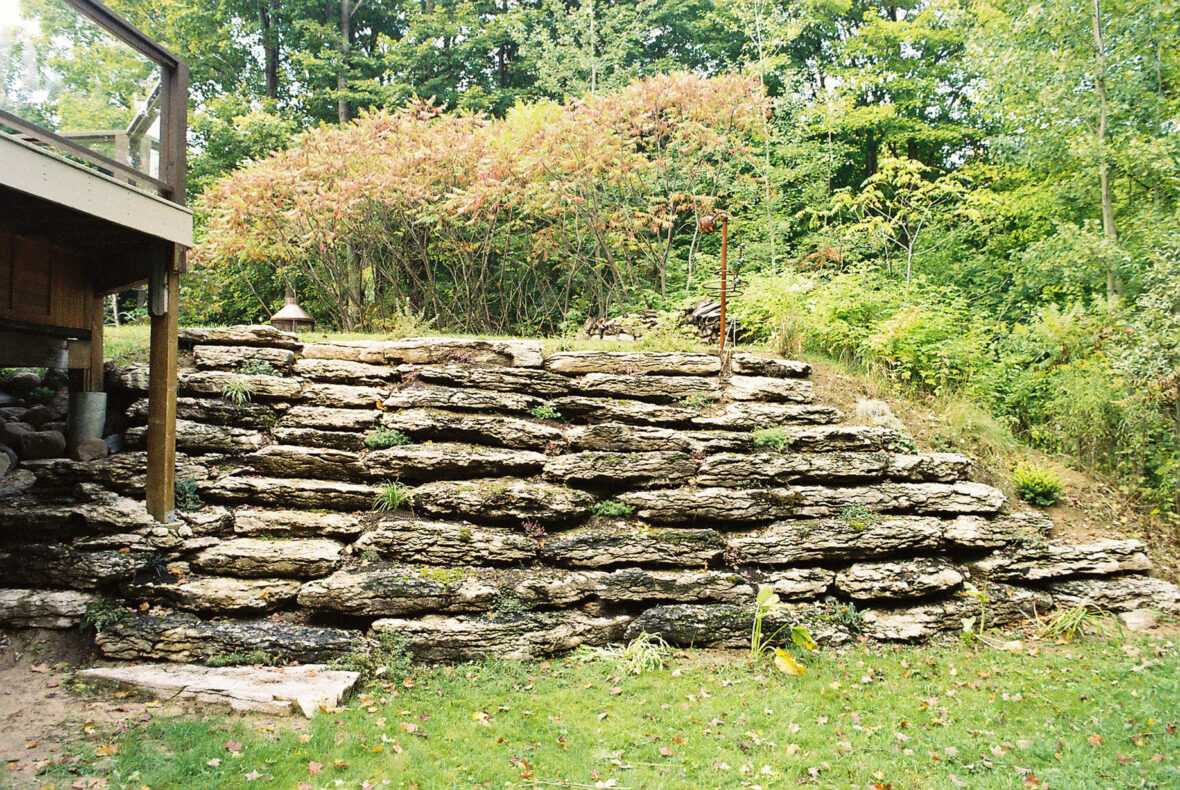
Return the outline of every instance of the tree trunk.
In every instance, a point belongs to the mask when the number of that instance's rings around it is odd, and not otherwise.
[[[1111,241],[1117,241],[1118,237],[1114,216],[1112,190],[1106,148],[1106,135],[1109,111],[1106,87],[1106,54],[1101,19],[1101,0],[1092,0],[1092,22],[1096,55],[1095,89],[1099,104],[1099,115],[1096,133],[1096,144],[1098,151],[1098,172],[1101,197],[1101,210],[1104,236]],[[1122,296],[1123,286],[1116,272],[1111,267],[1106,273],[1106,290],[1108,302]]]
[[[272,99],[276,98],[278,93],[278,75],[279,45],[277,28],[272,6],[275,0],[258,0],[258,13],[264,61],[265,97]]]
[[[339,26],[341,58],[337,80],[338,104],[338,119],[340,124],[346,124],[350,118],[351,112],[350,104],[346,96],[348,63],[351,41],[351,26],[352,4],[351,0],[340,0]]]

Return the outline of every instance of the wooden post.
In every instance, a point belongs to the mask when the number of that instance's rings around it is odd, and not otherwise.
[[[152,294],[150,301],[158,305],[157,296],[165,298],[163,313],[151,315],[148,424],[147,443],[148,449],[146,494],[148,512],[159,521],[170,521],[174,516],[176,402],[177,394],[177,341],[179,304],[178,273],[170,260],[165,267],[164,282],[154,284],[162,290],[162,294]]]
[[[91,336],[89,352],[88,379],[83,386],[87,391],[100,392],[104,391],[105,386],[104,377],[104,330],[105,298],[100,296],[94,298],[92,302],[91,329]]]

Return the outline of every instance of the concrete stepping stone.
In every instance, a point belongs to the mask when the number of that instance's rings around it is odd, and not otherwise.
[[[213,667],[168,663],[164,664],[136,664],[80,670],[76,676],[86,679],[112,681],[148,692],[158,697],[189,699],[202,703],[228,704],[233,711],[251,711],[277,715],[289,715],[297,709],[309,719],[322,709],[332,709],[344,703],[359,683],[360,675],[356,672],[327,669],[327,665],[315,664],[286,667]]]

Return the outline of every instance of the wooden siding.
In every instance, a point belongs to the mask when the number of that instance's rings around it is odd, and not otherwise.
[[[45,243],[0,232],[0,319],[62,329],[89,331],[91,324],[91,312],[94,301],[93,288],[81,265],[66,251]]]

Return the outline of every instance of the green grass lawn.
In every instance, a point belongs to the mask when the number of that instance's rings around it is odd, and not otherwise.
[[[610,660],[579,661],[576,657],[541,663],[494,662],[417,669],[371,685],[340,711],[321,714],[309,725],[267,725],[250,716],[222,715],[154,720],[122,735],[98,733],[70,747],[83,760],[69,772],[60,765],[42,778],[68,787],[80,777],[105,777],[110,787],[191,788],[547,788],[781,788],[805,785],[828,788],[1180,788],[1180,669],[1174,640],[1093,640],[1006,652],[981,647],[821,649],[810,661],[806,676],[786,677],[769,665],[751,666],[743,656],[677,652],[662,670],[627,676]]]

